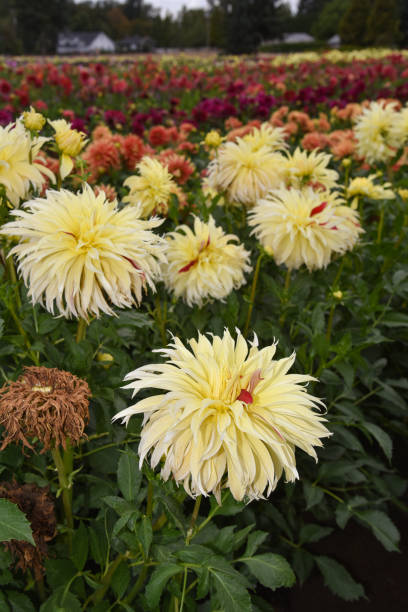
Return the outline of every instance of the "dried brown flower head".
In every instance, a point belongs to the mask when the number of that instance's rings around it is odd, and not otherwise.
[[[55,446],[61,445],[66,449],[66,438],[74,445],[84,437],[84,429],[89,419],[89,404],[90,390],[87,383],[71,373],[54,368],[38,367],[26,367],[23,373],[15,382],[9,383],[0,388],[0,423],[5,429],[3,443],[0,450],[4,449],[7,445],[13,442],[22,442],[23,446],[33,449],[29,439],[37,438],[43,445],[42,452]]]
[[[22,512],[26,515],[31,525],[33,536],[36,546],[24,541],[12,540],[4,543],[6,549],[10,551],[16,562],[15,567],[25,571],[30,568],[34,574],[35,580],[39,580],[44,572],[43,562],[48,557],[47,550],[47,543],[56,535],[56,519],[54,505],[47,486],[43,488],[33,484],[27,484],[19,485],[15,482],[0,482],[0,497],[6,498],[17,505]]]

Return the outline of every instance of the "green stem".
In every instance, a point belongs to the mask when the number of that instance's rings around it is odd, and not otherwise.
[[[103,577],[101,583],[101,587],[94,593],[89,600],[96,604],[102,601],[111,583],[111,581],[116,570],[122,561],[127,559],[129,556],[129,552],[117,556],[115,560],[111,564],[108,570]]]
[[[133,600],[142,588],[145,582],[147,576],[148,570],[148,566],[146,562],[142,568],[141,572],[134,586],[131,590],[127,596],[123,601],[124,604],[130,605]]]
[[[80,343],[81,341],[85,339],[87,326],[87,322],[86,320],[82,318],[78,320],[78,325],[76,335],[76,343]]]
[[[185,597],[186,593],[187,579],[188,570],[186,566],[184,569],[183,585],[182,589],[182,593],[180,607],[180,612],[183,612],[184,602]]]
[[[378,223],[377,236],[377,244],[381,243],[382,234],[384,223],[385,206],[381,206],[379,224]]]
[[[336,304],[334,303],[333,303],[330,309],[326,332],[326,338],[328,342],[330,342],[332,327],[334,313]]]
[[[46,598],[46,594],[45,590],[44,579],[45,578],[41,577],[36,581],[36,585],[38,596],[41,602],[44,602]]]
[[[147,518],[152,516],[153,502],[153,486],[151,481],[149,481],[148,484],[147,499],[146,510],[146,514]]]
[[[252,285],[251,290],[249,306],[243,335],[245,339],[248,333],[252,315],[253,308],[254,306],[257,286],[261,264],[264,254],[265,253],[261,252],[258,257],[256,264]]]
[[[24,342],[32,360],[38,367],[39,363],[39,359],[37,355],[31,348],[31,343],[28,336],[26,332],[22,326],[21,322],[12,305],[9,303],[7,303],[8,309],[12,317],[19,332],[24,340]]]
[[[194,529],[198,516],[201,502],[202,498],[202,495],[198,495],[196,499],[189,527],[186,538],[186,544],[188,545],[193,535]]]
[[[15,294],[17,309],[20,310],[21,308],[21,299],[18,286],[18,281],[14,261],[11,255],[6,258],[6,265],[7,271],[9,278],[11,284],[14,285],[15,290]]]
[[[62,494],[63,505],[66,523],[68,529],[67,534],[70,554],[72,550],[72,535],[73,527],[72,504],[72,491],[69,486],[68,476],[66,471],[69,461],[62,458],[58,446],[50,450],[57,470],[59,483]]]
[[[166,329],[167,315],[167,302],[168,301],[164,300],[163,305],[163,311],[161,307],[160,297],[157,293],[156,297],[156,301],[155,318],[160,333],[163,346],[167,345]]]
[[[291,277],[291,270],[292,269],[288,268],[286,273],[284,287],[281,304],[282,306],[282,313],[279,319],[279,323],[282,327],[284,325],[286,317],[286,312],[284,311],[284,307],[285,307],[288,300],[288,293],[290,285]]]

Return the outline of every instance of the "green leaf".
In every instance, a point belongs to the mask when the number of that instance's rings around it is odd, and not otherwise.
[[[146,557],[148,556],[151,544],[153,538],[153,534],[151,522],[151,518],[144,516],[138,526],[137,534],[139,539],[141,543]]]
[[[72,594],[68,592],[65,592],[65,587],[61,586],[42,604],[40,608],[40,612],[82,612],[83,608],[77,598]]]
[[[262,585],[274,590],[283,586],[288,587],[293,585],[296,579],[294,573],[286,559],[280,555],[271,553],[267,553],[247,558],[241,558],[240,561],[244,562],[252,573]]]
[[[300,530],[299,536],[301,543],[305,542],[310,543],[316,542],[332,533],[333,529],[329,527],[322,526],[317,524],[310,523],[303,526]]]
[[[334,559],[324,556],[316,556],[315,560],[324,578],[325,585],[336,595],[347,601],[354,601],[365,596],[363,586],[355,581],[346,569]]]
[[[400,539],[399,531],[391,520],[384,512],[377,510],[365,510],[367,511],[355,512],[355,514],[360,520],[369,525],[377,539],[379,540],[387,551],[394,552],[399,552],[398,544]]]
[[[183,562],[188,563],[203,565],[207,565],[212,557],[214,557],[214,553],[211,549],[201,545],[192,544],[180,550],[175,553],[178,559],[179,559]]]
[[[128,450],[121,454],[118,464],[117,473],[117,479],[119,488],[125,499],[129,502],[135,501],[141,485],[142,475],[138,467],[138,463],[139,459],[137,454],[130,450]]]
[[[122,561],[116,569],[113,575],[111,584],[114,592],[118,600],[122,598],[129,584],[131,576],[129,567],[127,563],[123,562]]]
[[[12,612],[35,612],[34,606],[28,597],[23,593],[16,591],[11,590],[6,592],[7,594],[8,601],[11,606]]]
[[[169,579],[173,576],[183,571],[182,567],[173,563],[167,563],[157,566],[153,572],[149,582],[147,585],[145,592],[146,601],[151,609],[155,609],[159,604],[162,593]]]
[[[252,557],[256,551],[259,547],[269,535],[267,532],[259,531],[255,531],[249,535],[247,542],[247,546],[243,557]]]
[[[35,546],[35,541],[34,541],[30,524],[23,512],[19,509],[17,505],[3,498],[0,501],[0,541],[9,541],[14,539],[20,541],[25,541]]]
[[[387,458],[391,460],[393,446],[391,437],[384,430],[378,426],[372,423],[364,422],[364,428],[368,430],[376,440],[380,446]]]
[[[303,488],[306,501],[306,510],[308,510],[317,504],[321,502],[324,496],[324,492],[318,486],[314,486],[310,483],[304,480]]]
[[[186,520],[183,514],[181,506],[175,499],[169,496],[158,493],[155,497],[164,507],[168,514],[169,514],[180,531],[184,534],[186,529]]]
[[[127,501],[121,497],[115,496],[106,496],[101,499],[105,503],[111,508],[119,515],[127,514],[130,512],[136,511],[136,506],[133,504]]]
[[[88,555],[89,539],[87,530],[82,521],[79,527],[73,534],[71,558],[76,568],[80,571],[84,568]]]
[[[220,604],[225,612],[248,612],[252,610],[252,606],[250,597],[245,585],[244,577],[236,571],[224,560],[220,560],[212,562],[208,569],[209,569],[216,591]]]
[[[77,572],[75,565],[68,559],[48,559],[45,564],[47,581],[50,587],[55,590],[59,587],[64,587]]]

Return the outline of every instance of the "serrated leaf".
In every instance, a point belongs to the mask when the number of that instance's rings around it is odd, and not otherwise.
[[[390,461],[392,456],[392,451],[393,445],[391,437],[384,430],[378,426],[372,423],[364,422],[364,428],[368,430],[372,435],[378,443],[386,456]]]
[[[101,499],[105,503],[116,512],[120,516],[126,513],[126,514],[133,511],[136,511],[136,506],[128,501],[120,497],[116,496],[106,496]]]
[[[185,534],[186,526],[186,520],[184,516],[182,511],[181,506],[175,499],[167,495],[158,494],[155,498],[157,500],[162,504],[167,512],[171,517],[177,526],[183,534]]]
[[[335,511],[336,522],[341,529],[344,529],[348,521],[352,515],[346,504],[341,504],[339,503]]]
[[[153,572],[149,582],[147,585],[145,592],[146,601],[151,609],[155,609],[159,604],[162,593],[169,579],[173,576],[183,571],[182,567],[173,563],[168,563],[157,566]]]
[[[153,533],[151,521],[150,517],[144,516],[141,521],[138,525],[138,529],[137,534],[140,541],[142,545],[145,556],[146,557],[148,556],[151,544],[153,537]]]
[[[23,593],[17,591],[9,590],[8,589],[7,594],[8,603],[12,606],[11,607],[12,612],[35,612],[34,606],[28,597]]]
[[[81,612],[83,609],[79,601],[73,594],[69,592],[65,592],[65,588],[61,586],[42,604],[40,608],[40,612]]]
[[[296,549],[293,554],[293,558],[292,562],[293,568],[299,580],[301,585],[302,585],[309,576],[314,566],[314,562],[313,557],[310,553],[305,550],[301,549]]]
[[[212,557],[214,557],[214,553],[211,549],[201,545],[192,544],[182,549],[177,551],[175,554],[180,561],[187,563],[197,564],[202,565],[207,565]]]
[[[212,563],[209,569],[212,581],[215,587],[218,599],[225,612],[248,612],[252,610],[252,603],[248,592],[244,585],[243,576],[236,571],[223,559],[218,562]]]
[[[283,586],[288,587],[293,585],[296,579],[294,573],[286,559],[280,555],[272,553],[267,553],[246,558],[241,558],[240,561],[244,562],[252,573],[262,585],[274,590]]]
[[[304,481],[303,488],[306,501],[306,509],[308,510],[317,504],[321,502],[324,496],[324,492],[317,486],[313,486],[310,482]]]
[[[210,574],[208,568],[195,568],[194,570],[197,574],[199,578],[196,594],[197,599],[201,599],[207,596],[209,590]]]
[[[303,526],[300,530],[299,537],[301,542],[311,543],[316,542],[332,533],[333,529],[330,527],[323,526],[316,524],[310,523]]]
[[[79,527],[73,534],[71,558],[76,568],[80,571],[84,568],[87,558],[88,554],[89,542],[88,533],[85,525],[81,522]]]
[[[25,541],[35,546],[35,541],[34,541],[30,524],[24,513],[19,509],[17,505],[4,498],[0,498],[0,541],[7,541],[14,540]]]
[[[345,568],[334,559],[324,556],[316,556],[315,560],[324,578],[325,585],[336,595],[347,601],[355,601],[365,596],[364,589],[362,585],[356,582]]]
[[[76,567],[70,559],[48,559],[45,564],[47,581],[50,587],[54,590],[67,584],[76,573]]]
[[[259,531],[255,531],[249,535],[246,549],[243,556],[246,557],[252,557],[256,551],[259,547],[269,535],[267,532]]]
[[[139,469],[138,464],[139,458],[133,451],[129,450],[121,454],[118,464],[117,473],[118,486],[125,499],[129,502],[135,501],[140,488],[142,478],[142,474]]]
[[[387,551],[394,552],[399,552],[398,544],[400,539],[399,531],[391,520],[384,512],[377,510],[368,510],[364,511],[355,512],[356,516],[365,523],[369,525],[373,533],[382,544]]]
[[[117,599],[121,599],[125,592],[129,584],[131,576],[129,567],[127,563],[123,562],[122,561],[116,569],[113,575],[111,583],[112,587]]]

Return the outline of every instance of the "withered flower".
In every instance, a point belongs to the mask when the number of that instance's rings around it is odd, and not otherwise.
[[[23,373],[15,382],[10,382],[0,388],[0,424],[5,428],[3,442],[0,450],[4,449],[8,444],[21,442],[23,446],[33,450],[32,439],[36,437],[43,446],[41,452],[62,445],[65,449],[67,438],[73,446],[85,437],[84,429],[89,419],[89,405],[90,389],[86,382],[69,372],[54,368],[38,367],[26,367]]]
[[[15,482],[0,482],[0,497],[5,498],[16,504],[27,517],[31,525],[33,536],[36,546],[24,541],[12,540],[4,543],[6,549],[10,551],[15,562],[15,567],[20,569],[24,572],[31,568],[36,581],[40,579],[44,572],[43,562],[48,557],[47,550],[47,543],[56,535],[56,520],[54,503],[49,494],[48,487],[40,487],[34,484],[27,484],[19,485]]]

